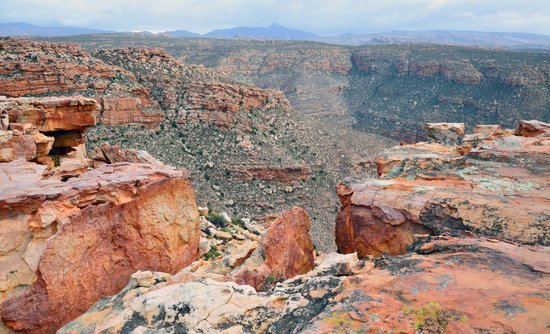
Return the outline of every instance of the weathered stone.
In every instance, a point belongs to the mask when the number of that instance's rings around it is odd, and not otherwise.
[[[465,127],[464,123],[427,123],[425,126],[427,136],[433,139],[437,142],[446,145],[451,146],[462,143],[462,139],[464,135]]]
[[[233,238],[231,234],[231,233],[219,230],[215,232],[214,237],[219,238],[217,239],[227,240],[231,240]]]
[[[550,124],[535,120],[529,121],[520,121],[516,130],[516,134],[520,136],[527,137],[550,137]]]
[[[143,163],[157,165],[162,165],[162,163],[156,159],[147,152],[142,150],[139,151],[131,149],[123,149],[116,145],[111,145],[107,143],[102,143],[102,144],[94,148],[91,153],[90,158],[94,160],[101,161],[105,162],[110,164],[120,162]]]
[[[321,257],[319,265],[311,272],[280,283],[268,292],[258,293],[249,287],[226,281],[226,277],[210,273],[189,271],[191,266],[168,278],[165,283],[160,283],[145,289],[138,287],[133,280],[118,295],[101,300],[85,314],[61,329],[60,333],[155,331],[160,334],[180,331],[218,333],[318,333],[389,332],[414,333],[420,331],[427,333],[475,332],[482,330],[494,332],[544,332],[547,325],[546,311],[550,303],[545,297],[548,286],[547,277],[550,267],[547,247],[523,247],[498,241],[466,238],[436,238],[418,247],[417,252],[404,256],[359,260],[354,254],[329,254]]]
[[[23,159],[29,161],[36,157],[37,147],[34,140],[32,136],[28,135],[20,135],[14,136],[12,131],[2,131],[0,134],[0,162],[8,162],[13,161],[19,159]]]
[[[337,221],[336,234],[338,247],[341,252],[357,252],[360,257],[388,253],[393,255],[406,253],[408,247],[414,243],[415,234],[449,234],[476,233],[524,244],[535,244],[548,245],[548,225],[544,223],[550,215],[549,188],[550,183],[545,171],[550,162],[550,148],[546,138],[534,138],[512,135],[505,130],[484,139],[463,156],[458,148],[446,148],[438,144],[419,144],[400,146],[385,152],[378,162],[378,169],[383,179],[355,183],[351,181],[340,184],[337,189],[342,205]]]
[[[0,131],[7,131],[9,128],[9,116],[7,112],[7,110],[2,109],[0,112]]]
[[[42,178],[42,167],[33,163],[20,161],[0,165],[0,237],[4,250],[0,252],[0,285],[3,302],[0,307],[3,323],[12,329],[29,333],[52,333],[63,324],[84,312],[100,298],[117,292],[125,285],[131,274],[137,270],[150,270],[174,273],[197,258],[200,232],[194,194],[187,173],[163,166],[121,163],[105,166],[65,180]]]
[[[309,217],[303,208],[296,207],[285,212],[274,222],[269,227],[262,238],[260,245],[252,255],[239,267],[232,271],[230,275],[234,277],[238,283],[254,286],[258,290],[264,290],[272,286],[276,281],[291,278],[297,275],[304,274],[313,269],[314,260],[313,255],[313,245],[309,236],[310,224]]]
[[[74,97],[29,98],[18,98],[8,99],[0,103],[9,113],[11,122],[16,123],[28,123],[34,125],[42,132],[49,132],[63,130],[82,130],[87,127],[96,125],[96,119],[94,113],[99,109],[99,105],[92,99],[79,96]]]

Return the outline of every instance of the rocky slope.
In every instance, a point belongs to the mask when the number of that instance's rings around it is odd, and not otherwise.
[[[117,292],[125,285],[131,274],[138,270],[154,270],[174,273],[197,259],[200,233],[194,192],[187,172],[159,164],[119,162],[90,169],[92,160],[86,159],[84,129],[96,124],[95,115],[99,106],[94,100],[82,97],[50,98],[4,98],[0,100],[0,109],[9,114],[8,130],[0,131],[0,314],[3,323],[0,327],[0,332],[51,333],[86,310],[99,299]]]
[[[333,214],[337,209],[338,203],[331,186],[344,176],[364,171],[364,166],[370,164],[374,155],[386,145],[385,141],[353,131],[343,126],[323,123],[303,116],[291,109],[282,92],[262,89],[237,83],[221,73],[182,63],[159,48],[98,49],[92,54],[108,64],[119,66],[134,73],[139,83],[149,88],[166,113],[166,121],[155,134],[146,129],[99,127],[91,131],[89,137],[92,144],[108,141],[123,146],[146,150],[167,163],[188,168],[194,180],[200,202],[220,210],[228,210],[233,215],[262,221],[268,213],[279,212],[299,204],[304,206],[311,215],[313,240],[318,248],[326,250],[332,249]],[[342,143],[341,138],[347,138],[352,145]]]
[[[60,38],[81,43],[89,50],[122,45],[149,45],[162,46],[171,54],[187,63],[202,64],[264,88],[276,88],[282,90],[296,109],[306,114],[342,119],[355,128],[410,142],[426,139],[422,126],[426,122],[464,122],[469,130],[478,124],[497,124],[510,128],[520,119],[537,119],[550,122],[549,58],[546,53],[521,52],[467,47],[428,45],[383,45],[358,47],[338,46],[307,42],[261,41],[164,38],[141,36],[114,35]]]
[[[102,332],[125,333],[169,333],[178,332],[201,333],[376,333],[384,332],[466,333],[544,332],[548,325],[547,318],[550,266],[547,238],[548,218],[534,225],[525,217],[492,210],[492,220],[500,226],[490,233],[483,229],[464,227],[486,223],[475,200],[470,205],[462,196],[462,188],[456,185],[461,174],[469,182],[473,199],[484,197],[486,205],[510,206],[510,200],[526,199],[512,205],[515,211],[536,217],[548,217],[549,205],[545,191],[548,179],[544,167],[550,153],[548,144],[550,125],[535,121],[523,121],[517,130],[503,130],[496,126],[481,126],[464,138],[465,144],[457,147],[453,140],[462,140],[464,126],[456,124],[430,124],[428,133],[447,145],[423,143],[394,148],[378,161],[382,177],[366,186],[360,183],[338,189],[343,205],[335,235],[341,251],[349,254],[316,254],[314,270],[309,271],[314,257],[308,243],[307,217],[302,209],[296,208],[283,214],[263,233],[260,245],[253,238],[235,238],[240,232],[225,236],[208,221],[220,221],[203,209],[204,230],[211,235],[208,240],[222,249],[172,276],[161,273],[137,273],[119,294],[102,300],[82,316],[61,329],[59,333],[89,333]],[[516,182],[518,187],[503,189],[497,195],[492,188],[480,186],[481,177],[472,180],[465,176],[461,158],[472,171],[489,165],[503,174],[493,173],[493,185]],[[272,263],[298,269],[306,262],[309,266],[290,275],[261,275],[262,285],[256,279],[240,281],[241,274],[252,260],[258,268],[269,267],[274,274]],[[440,201],[437,194],[430,196],[436,210],[431,212],[429,222],[415,218],[415,212],[424,200],[423,194],[437,188],[424,183],[438,180],[441,194],[447,201]],[[409,243],[398,230],[407,223],[420,227],[408,233],[415,236]],[[505,171],[521,174],[534,188],[525,190],[520,180],[509,179]],[[453,162],[442,161],[441,151],[460,150]],[[384,243],[367,243],[363,240],[402,242],[402,248],[384,247]],[[450,201],[458,201],[467,206],[462,210],[453,210]],[[405,178],[388,180],[395,173],[409,176],[411,187]],[[378,185],[375,199],[364,193]],[[353,229],[341,228],[342,216]],[[225,225],[236,231],[241,228],[227,221]],[[266,247],[271,240],[277,240],[278,247]],[[516,235],[519,226],[529,233]],[[283,225],[285,233],[276,232]],[[517,244],[503,239],[515,239]],[[524,238],[535,235],[535,240]],[[442,186],[447,179],[447,189]]]
[[[64,44],[26,41],[26,40],[1,38],[0,43],[0,95],[5,95],[10,97],[31,96],[57,96],[77,94],[94,98],[101,106],[97,112],[98,119],[101,123],[110,125],[138,123],[150,127],[156,127],[163,121],[164,116],[157,102],[152,100],[147,89],[135,82],[134,75],[117,67],[107,65],[91,56],[79,46],[75,44]]]
[[[344,176],[362,172],[373,162],[373,156],[391,141],[352,130],[345,126],[304,117],[292,109],[285,97],[280,91],[262,89],[237,82],[221,71],[210,70],[202,66],[183,63],[160,48],[127,48],[96,50],[90,55],[73,44],[61,44],[4,39],[5,63],[12,67],[27,66],[27,49],[39,55],[35,63],[40,65],[32,75],[39,78],[55,73],[63,80],[84,80],[90,85],[102,85],[108,87],[103,91],[70,86],[70,90],[94,98],[99,104],[97,115],[100,124],[89,132],[90,149],[105,142],[147,151],[162,161],[176,166],[188,168],[194,181],[200,202],[241,217],[249,217],[256,221],[264,220],[266,214],[283,211],[299,204],[304,205],[311,215],[313,238],[316,246],[324,250],[332,249],[333,212],[337,211],[338,201],[331,188]],[[154,116],[161,109],[162,119],[144,118],[127,104],[138,87],[155,106]],[[73,70],[66,79],[60,68],[73,69],[74,64],[96,68],[94,64],[108,74],[103,78],[92,70],[77,73]],[[20,74],[15,71],[3,75],[7,87],[11,87]],[[50,95],[63,93],[49,90],[46,82],[39,80],[35,83]],[[30,73],[24,73],[22,80],[29,80]],[[44,95],[26,90],[27,95]],[[354,145],[343,144],[342,137]],[[50,61],[55,53],[62,55]]]

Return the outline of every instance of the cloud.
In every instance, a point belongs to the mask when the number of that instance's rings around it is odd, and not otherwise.
[[[41,25],[68,25],[119,30],[159,30],[184,29],[202,33],[218,28],[241,26],[266,26],[274,22],[287,26],[324,34],[334,34],[346,32],[371,32],[412,29],[425,30],[446,29],[496,31],[514,31],[550,34],[550,7],[545,0],[498,0],[370,0],[278,0],[154,0],[71,0],[0,0],[0,22],[24,22]]]

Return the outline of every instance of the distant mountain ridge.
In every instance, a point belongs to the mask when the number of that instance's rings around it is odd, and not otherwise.
[[[355,45],[372,45],[395,44],[436,44],[464,46],[502,47],[516,49],[526,49],[531,48],[550,49],[550,36],[526,33],[489,32],[432,30],[430,31],[395,31],[378,33],[362,34],[344,34],[337,36],[331,36],[321,37],[316,40],[332,44]]]
[[[176,30],[172,31],[165,31],[158,34],[161,34],[166,35],[174,37],[202,37],[202,35],[192,32],[185,30]]]
[[[267,27],[238,27],[227,29],[217,29],[203,35],[185,30],[177,30],[160,32],[156,34],[179,38],[212,38],[235,39],[270,40],[284,40],[313,41],[331,44],[360,46],[361,45],[378,45],[429,44],[516,49],[541,49],[550,50],[550,36],[527,33],[490,32],[468,31],[452,31],[442,30],[420,31],[395,31],[363,34],[349,33],[333,36],[320,36],[313,33],[297,29],[291,29],[274,23]],[[114,33],[114,31],[87,28],[67,27],[42,27],[24,23],[0,23],[0,36],[31,36],[46,37]],[[139,34],[155,34],[148,31],[143,31]]]
[[[315,34],[297,29],[291,29],[274,23],[268,27],[237,27],[229,29],[222,29],[214,30],[204,35],[206,37],[229,38],[236,38],[243,37],[263,39],[299,40],[313,40],[320,37]]]

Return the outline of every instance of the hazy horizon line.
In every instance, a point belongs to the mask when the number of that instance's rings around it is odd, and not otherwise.
[[[105,33],[136,33],[147,32],[157,34],[174,31],[185,31],[197,34],[202,36],[217,30],[228,30],[238,28],[268,28],[275,25],[288,29],[301,31],[314,34],[320,37],[333,37],[350,34],[355,35],[401,32],[469,32],[492,33],[515,34],[537,35],[550,37],[550,34],[528,32],[524,31],[510,31],[488,30],[461,30],[437,28],[433,29],[399,29],[372,31],[366,32],[349,31],[337,33],[322,34],[312,31],[282,25],[275,22],[270,25],[264,26],[256,26],[246,25],[242,26],[238,25],[232,26],[225,26],[216,28],[203,33],[184,28],[170,28],[148,29],[122,30],[118,30],[93,26],[63,25],[65,24],[53,25],[42,25],[33,23],[18,21],[20,22],[10,21],[0,21],[0,24],[24,24],[42,28],[67,28],[84,29],[105,31]]]

